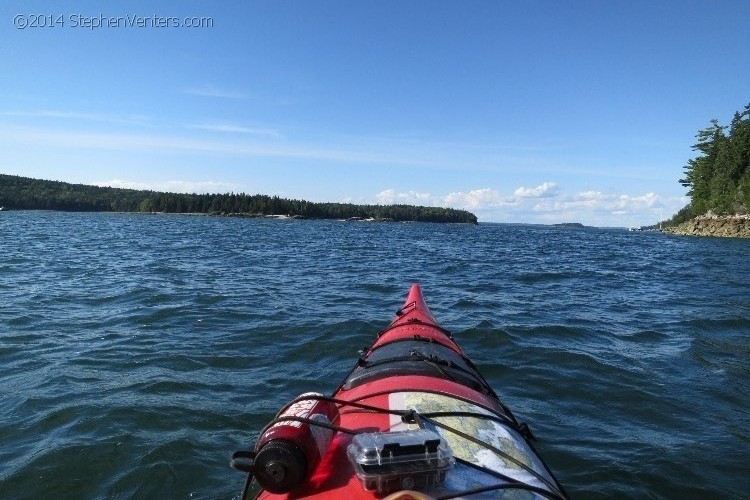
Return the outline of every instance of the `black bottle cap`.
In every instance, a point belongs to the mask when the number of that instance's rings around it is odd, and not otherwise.
[[[285,493],[293,490],[302,484],[307,474],[307,460],[303,452],[296,446],[288,441],[280,440],[272,440],[260,449],[255,458],[254,465],[255,477],[262,488],[272,493]]]

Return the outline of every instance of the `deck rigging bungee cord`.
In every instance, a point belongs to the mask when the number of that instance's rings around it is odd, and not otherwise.
[[[520,467],[549,488],[548,490],[531,485],[480,465],[455,457],[456,462],[492,476],[505,482],[441,496],[435,500],[446,500],[463,496],[504,489],[515,489],[529,491],[552,500],[564,500],[568,498],[564,491],[536,471],[517,459],[488,443],[440,422],[434,419],[439,417],[462,416],[495,421],[512,429],[521,434],[519,428],[524,428],[529,436],[528,426],[512,421],[505,416],[470,412],[436,412],[420,413],[415,410],[392,410],[356,402],[320,395],[308,394],[294,399],[278,412],[276,417],[259,432],[261,437],[275,425],[284,422],[298,422],[350,435],[356,435],[365,433],[319,420],[296,416],[282,416],[288,408],[302,401],[322,401],[336,404],[341,408],[348,406],[356,409],[348,411],[362,411],[400,416],[404,423],[417,425],[422,427],[425,422],[479,445]],[[245,498],[256,472],[254,462],[259,450],[239,450],[232,454],[230,465],[233,469],[249,474],[241,497]],[[526,435],[522,434],[522,438],[531,446]]]

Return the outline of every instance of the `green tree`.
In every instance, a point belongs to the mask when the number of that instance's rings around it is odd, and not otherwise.
[[[79,185],[0,174],[0,205],[10,209],[41,209],[79,211],[169,212],[228,213],[278,214],[299,215],[312,218],[341,219],[352,217],[370,217],[429,222],[453,222],[476,223],[476,216],[468,211],[434,207],[361,205],[333,203],[314,203],[302,200],[289,200],[277,196],[236,194],[180,194]]]

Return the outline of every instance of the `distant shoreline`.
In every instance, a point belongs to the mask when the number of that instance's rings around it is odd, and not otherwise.
[[[128,211],[84,211],[30,208],[16,209],[3,208],[2,212],[10,213],[15,212],[51,212],[58,213],[91,214],[129,215],[144,216],[168,216],[177,217],[181,216],[194,217],[205,217],[251,219],[286,220],[300,220],[346,222],[379,223],[401,223],[406,224],[413,223],[436,224],[467,225],[494,224],[499,223],[459,222],[441,222],[410,220],[395,220],[391,218],[364,218],[360,217],[340,218],[290,216],[283,214],[260,214],[238,213],[213,213],[191,212],[168,212],[154,211],[150,212]],[[521,224],[525,226],[534,224]]]
[[[293,218],[364,221],[387,221],[402,222],[408,221],[442,223],[478,223],[476,215],[465,210],[441,207],[398,204],[394,205],[361,205],[349,203],[317,202],[258,194],[250,195],[244,193],[202,194],[190,194],[116,188],[77,184],[0,174],[0,206],[13,210],[51,210],[79,212],[159,213],[209,215],[251,218]]]

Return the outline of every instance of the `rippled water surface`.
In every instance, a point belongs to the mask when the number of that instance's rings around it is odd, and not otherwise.
[[[227,465],[230,452],[247,446],[283,403],[306,390],[332,391],[356,358],[358,350],[389,322],[412,282],[420,282],[433,314],[449,329],[516,415],[529,423],[538,439],[537,447],[573,498],[644,497],[746,497],[750,488],[750,240],[692,238],[611,230],[495,225],[386,224],[40,212],[0,212],[0,498],[237,498],[244,479]]]

